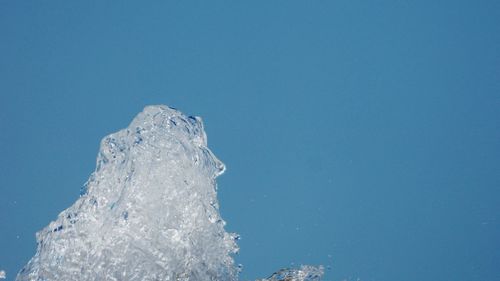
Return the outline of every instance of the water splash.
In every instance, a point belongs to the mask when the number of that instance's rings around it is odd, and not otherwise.
[[[324,271],[323,267],[303,266],[299,269],[283,269],[273,274],[269,278],[265,279],[257,280],[258,281],[319,281],[323,275]]]
[[[189,117],[174,109],[162,105],[146,107],[127,128],[105,137],[101,142],[96,168],[81,192],[80,198],[70,207],[62,212],[55,221],[37,233],[37,252],[17,276],[17,281],[62,280],[121,280],[204,281],[208,280],[233,281],[238,279],[238,269],[232,257],[238,250],[236,243],[237,235],[224,230],[225,221],[220,217],[216,191],[216,177],[224,172],[225,167],[208,148],[202,121],[199,117]],[[319,280],[322,273],[322,268],[304,267],[298,270],[282,270],[265,280],[273,281],[282,280]]]

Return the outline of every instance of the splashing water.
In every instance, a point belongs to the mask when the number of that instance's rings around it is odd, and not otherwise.
[[[38,244],[37,252],[17,276],[18,281],[84,280],[203,281],[235,281],[238,277],[238,270],[231,256],[239,250],[236,244],[237,235],[224,230],[225,223],[219,215],[215,178],[224,172],[225,167],[208,148],[202,121],[199,117],[189,117],[174,109],[164,106],[148,106],[132,122],[129,127],[102,139],[95,172],[90,177],[78,200],[36,235]],[[296,270],[282,270],[263,280],[274,281],[312,281],[321,279],[322,268],[305,266]]]
[[[283,269],[275,273],[266,279],[256,280],[259,281],[319,281],[324,273],[323,267],[303,266],[299,269]]]

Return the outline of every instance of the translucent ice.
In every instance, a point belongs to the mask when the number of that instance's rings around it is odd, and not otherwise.
[[[231,255],[239,251],[235,241],[237,236],[224,230],[225,223],[219,215],[215,178],[224,172],[225,167],[207,147],[207,142],[201,119],[197,117],[189,117],[174,109],[164,106],[148,106],[134,119],[129,127],[102,139],[95,172],[90,177],[78,200],[36,235],[38,244],[37,252],[17,276],[18,281],[84,280],[89,281],[105,280],[212,281],[236,281],[238,272]],[[321,269],[304,267],[299,270],[281,271],[264,280],[319,280]]]

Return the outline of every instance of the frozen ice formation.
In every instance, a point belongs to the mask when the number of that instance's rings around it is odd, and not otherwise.
[[[129,127],[107,136],[102,140],[97,160],[97,166],[82,191],[80,198],[70,207],[59,214],[58,218],[36,234],[38,244],[36,254],[19,273],[16,281],[43,281],[70,280],[100,281],[105,280],[128,281],[235,281],[238,277],[238,270],[231,256],[239,250],[236,244],[237,235],[224,231],[225,223],[219,215],[215,178],[224,172],[225,167],[208,148],[202,121],[199,117],[187,116],[172,108],[160,105],[147,107],[135,117]],[[320,280],[321,268],[303,267],[298,270],[282,270],[263,280],[309,281]]]

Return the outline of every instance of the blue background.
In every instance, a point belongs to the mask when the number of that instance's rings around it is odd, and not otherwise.
[[[500,280],[500,106],[500,1],[339,1],[153,1],[141,2],[111,1],[0,1],[0,269],[6,270],[9,281],[36,251],[34,234],[75,201],[84,182],[94,169],[100,138],[123,127],[147,104],[166,104],[204,119],[211,149],[229,168],[219,180],[219,196],[222,214],[228,223],[227,230],[241,233],[241,251],[236,260],[244,265],[241,280],[265,277],[281,267],[303,264],[323,264],[326,268],[325,280]]]

